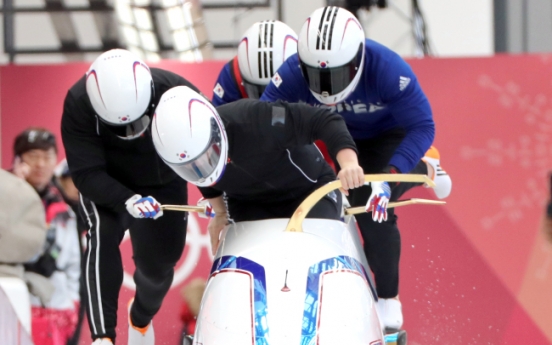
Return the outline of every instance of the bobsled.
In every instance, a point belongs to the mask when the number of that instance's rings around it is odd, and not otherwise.
[[[313,192],[298,208],[290,219],[274,219],[239,222],[228,225],[223,231],[220,245],[215,256],[197,320],[195,333],[192,341],[194,345],[292,345],[360,344],[381,345],[386,344],[376,307],[377,297],[369,268],[352,214],[344,212],[341,220],[316,219],[304,219],[312,206],[325,195],[341,186],[340,181],[335,181]],[[411,177],[423,179],[422,175],[383,175],[366,175],[366,181],[384,180],[389,181],[397,180],[413,182]],[[395,333],[395,339],[388,339],[388,343],[405,344],[407,339],[398,340]]]

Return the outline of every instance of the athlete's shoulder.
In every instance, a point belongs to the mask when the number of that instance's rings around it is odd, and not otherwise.
[[[369,68],[382,70],[381,69],[390,65],[392,66],[397,65],[406,65],[406,63],[402,57],[397,53],[389,48],[375,41],[366,38],[365,50],[366,54],[365,62],[365,66]]]
[[[224,65],[219,74],[215,83],[213,90],[213,94],[212,103],[216,106],[235,101],[242,98],[240,91],[238,88],[236,79],[232,72],[233,70],[232,65],[234,58]]]
[[[86,75],[84,75],[75,82],[68,91],[68,95],[69,95],[76,100],[79,99],[83,97],[87,97],[86,88]]]
[[[171,88],[175,86],[188,86],[197,91],[198,89],[192,83],[182,76],[178,74],[168,70],[157,68],[150,68],[151,76],[152,74],[152,79],[156,88],[159,87],[162,89],[167,89]]]
[[[301,72],[299,58],[297,53],[296,53],[292,55],[281,65],[276,74],[280,74],[281,76],[292,77],[296,78],[297,77],[301,77]]]

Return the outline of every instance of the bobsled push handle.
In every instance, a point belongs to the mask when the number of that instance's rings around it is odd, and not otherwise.
[[[302,232],[302,222],[315,204],[331,191],[338,189],[342,186],[341,181],[337,180],[329,183],[319,188],[309,195],[298,207],[290,219],[286,228],[286,231],[293,232]],[[364,178],[365,182],[379,181],[396,182],[424,183],[433,188],[435,184],[427,175],[417,174],[368,174]]]

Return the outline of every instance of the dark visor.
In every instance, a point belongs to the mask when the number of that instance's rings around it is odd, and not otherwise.
[[[254,99],[260,99],[266,87],[266,85],[260,85],[247,82],[245,79],[242,79],[245,90],[249,98]]]
[[[117,136],[123,139],[134,139],[144,133],[151,121],[150,114],[146,114],[138,119],[130,123],[121,125],[114,125],[101,121],[105,128]],[[99,116],[97,117],[101,120]]]
[[[324,68],[317,66],[311,66],[306,64],[302,61],[300,61],[303,75],[312,91],[319,94],[326,93],[329,95],[334,95],[344,90],[353,80],[361,64],[363,51],[363,46],[361,43],[357,52],[354,58],[344,65],[338,67]]]

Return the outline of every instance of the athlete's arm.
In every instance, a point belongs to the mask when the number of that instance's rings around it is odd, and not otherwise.
[[[215,213],[215,217],[210,220],[208,226],[208,231],[210,236],[210,240],[211,244],[212,254],[215,255],[219,245],[220,241],[220,235],[225,226],[228,224],[226,205],[223,199],[222,195],[214,198],[206,199],[211,205]]]
[[[406,135],[388,164],[394,166],[404,173],[411,171],[429,148],[433,142],[435,134],[435,127],[429,102],[410,66],[397,55],[389,63],[388,68],[380,73],[378,87],[383,102],[388,105],[390,112],[400,126],[406,130]]]
[[[62,138],[71,172],[75,185],[82,194],[94,202],[118,211],[125,211],[125,201],[134,195],[135,193],[110,176],[106,171],[106,162],[102,139],[96,134],[96,129],[99,125],[95,117],[81,108],[83,104],[77,103],[70,92],[66,96],[62,118],[61,127]]]
[[[342,116],[324,108],[317,108],[304,104],[294,103],[290,104],[277,102],[272,106],[284,106],[287,108],[286,127],[286,146],[311,144],[316,140],[322,140],[326,145],[331,156],[335,157],[340,150],[347,148],[351,149],[356,152],[356,146],[347,128]]]
[[[213,92],[212,105],[217,106],[236,101],[242,98],[240,92],[237,87],[234,79],[231,74],[230,62],[225,64],[218,77],[214,87]]]

